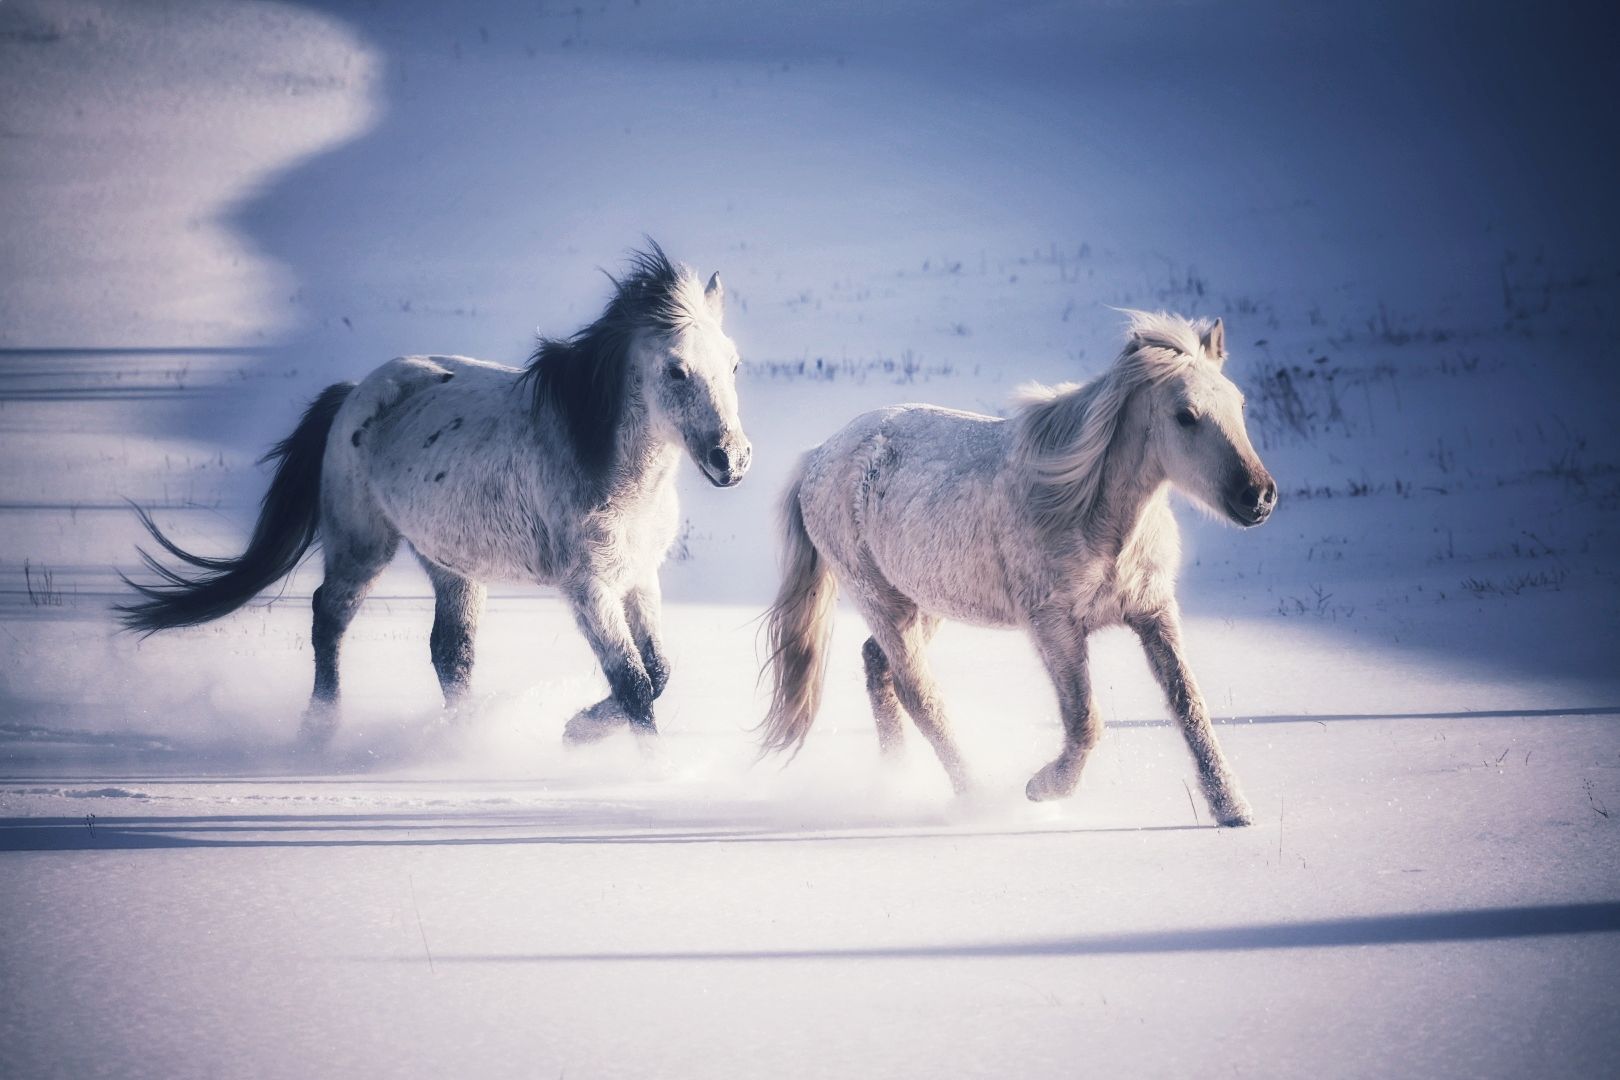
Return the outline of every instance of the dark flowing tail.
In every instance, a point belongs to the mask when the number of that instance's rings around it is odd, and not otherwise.
[[[761,725],[761,754],[790,750],[796,754],[807,736],[819,708],[825,674],[827,647],[838,586],[831,570],[814,545],[805,528],[800,500],[804,467],[802,463],[781,503],[784,576],[776,600],[766,614],[770,652],[767,662],[773,685],[770,711]]]
[[[318,526],[320,481],[326,441],[337,411],[356,386],[347,382],[329,386],[310,404],[293,433],[273,447],[260,462],[276,462],[276,470],[245,551],[237,558],[211,558],[186,552],[163,534],[146,511],[131,503],[147,531],[165,552],[202,572],[191,575],[167,568],[143,549],[139,553],[146,567],[162,579],[159,584],[141,585],[119,574],[143,599],[116,608],[124,628],[144,633],[204,623],[221,617],[243,606],[264,588],[290,573],[313,543]]]

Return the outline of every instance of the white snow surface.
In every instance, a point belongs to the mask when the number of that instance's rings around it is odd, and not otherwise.
[[[1601,1076],[1613,1071],[1620,990],[1620,457],[1612,342],[1620,279],[1611,196],[1616,120],[1599,78],[1601,44],[1578,20],[1474,5],[765,5],[709,0],[559,5],[34,2],[0,4],[0,1076],[17,1077]],[[408,556],[385,574],[345,646],[345,727],[324,757],[292,750],[309,679],[310,560],[281,591],[214,625],[140,640],[116,633],[109,613],[142,535],[123,498],[149,505],[182,545],[225,554],[243,541],[266,477],[253,462],[317,389],[404,352],[459,352],[519,364],[538,329],[560,335],[596,314],[618,255],[646,234],[727,285],[755,471],[733,492],[682,476],[684,531],[664,577],[674,679],[658,707],[661,748],[643,755],[625,738],[565,751],[561,725],[606,687],[564,607],[546,590],[498,585],[481,631],[473,705],[447,718],[426,656],[432,598]],[[1033,805],[1021,788],[1061,745],[1053,691],[1021,635],[947,625],[931,653],[980,793],[958,801],[920,738],[897,768],[880,764],[858,664],[859,616],[841,608],[823,717],[795,762],[755,761],[759,615],[775,586],[773,505],[792,460],[864,408],[913,399],[998,413],[1021,381],[1088,378],[1118,350],[1122,306],[1225,317],[1255,441],[1284,494],[1272,523],[1241,534],[1182,506],[1189,654],[1258,822],[1242,831],[1211,828],[1186,752],[1129,634],[1099,634],[1092,669],[1108,732],[1071,801]]]

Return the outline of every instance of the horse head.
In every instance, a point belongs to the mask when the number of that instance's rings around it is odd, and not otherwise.
[[[1265,522],[1277,504],[1277,486],[1252,445],[1245,425],[1243,393],[1222,371],[1227,355],[1223,322],[1218,319],[1201,333],[1194,362],[1177,365],[1174,374],[1149,384],[1149,438],[1168,479],[1175,486],[1216,513],[1246,528]]]
[[[740,361],[737,348],[722,328],[724,290],[717,272],[700,288],[695,277],[685,275],[676,296],[683,316],[638,337],[631,361],[641,374],[641,382],[653,421],[670,441],[682,445],[710,482],[719,488],[739,484],[750,465],[753,448],[744,434],[738,412],[736,376]]]

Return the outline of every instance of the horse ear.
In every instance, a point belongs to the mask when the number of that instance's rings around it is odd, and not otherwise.
[[[1223,363],[1228,356],[1225,344],[1224,324],[1218,317],[1215,322],[1202,337],[1202,344],[1205,355],[1218,365]]]
[[[704,295],[714,315],[718,318],[722,316],[724,307],[724,289],[717,270],[711,276],[706,286]]]

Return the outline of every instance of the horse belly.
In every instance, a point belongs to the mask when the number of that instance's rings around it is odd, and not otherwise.
[[[542,532],[532,521],[503,521],[490,513],[488,503],[462,498],[453,493],[429,506],[408,500],[402,508],[397,502],[393,509],[397,527],[419,555],[462,576],[484,582],[548,583],[555,578],[548,558]]]
[[[983,626],[1008,626],[1016,621],[1009,599],[1004,589],[989,580],[989,575],[981,576],[981,569],[960,564],[919,567],[914,561],[876,560],[885,579],[921,609],[933,615]]]
[[[545,528],[538,522],[518,480],[526,470],[512,448],[522,444],[502,408],[509,373],[476,365],[398,360],[384,369],[396,384],[422,370],[405,392],[388,399],[389,384],[382,379],[376,407],[362,402],[361,425],[348,439],[338,441],[339,451],[351,454],[381,512],[421,557],[463,576],[480,581],[547,581],[552,574]]]
[[[548,580],[543,533],[508,482],[461,463],[428,459],[375,485],[374,491],[384,512],[401,535],[421,556],[462,576],[481,581],[531,582]]]
[[[862,535],[873,562],[884,578],[926,612],[978,625],[1005,626],[1016,620],[1004,567],[988,525],[966,507],[947,504],[900,508],[900,513],[886,513],[880,508],[867,522]]]
[[[983,625],[1008,625],[1015,617],[998,545],[996,478],[1004,453],[1002,421],[928,406],[898,406],[861,416],[821,446],[809,461],[800,496],[807,528],[818,547],[839,566],[841,579],[853,590],[895,588],[924,610],[940,616]]]

